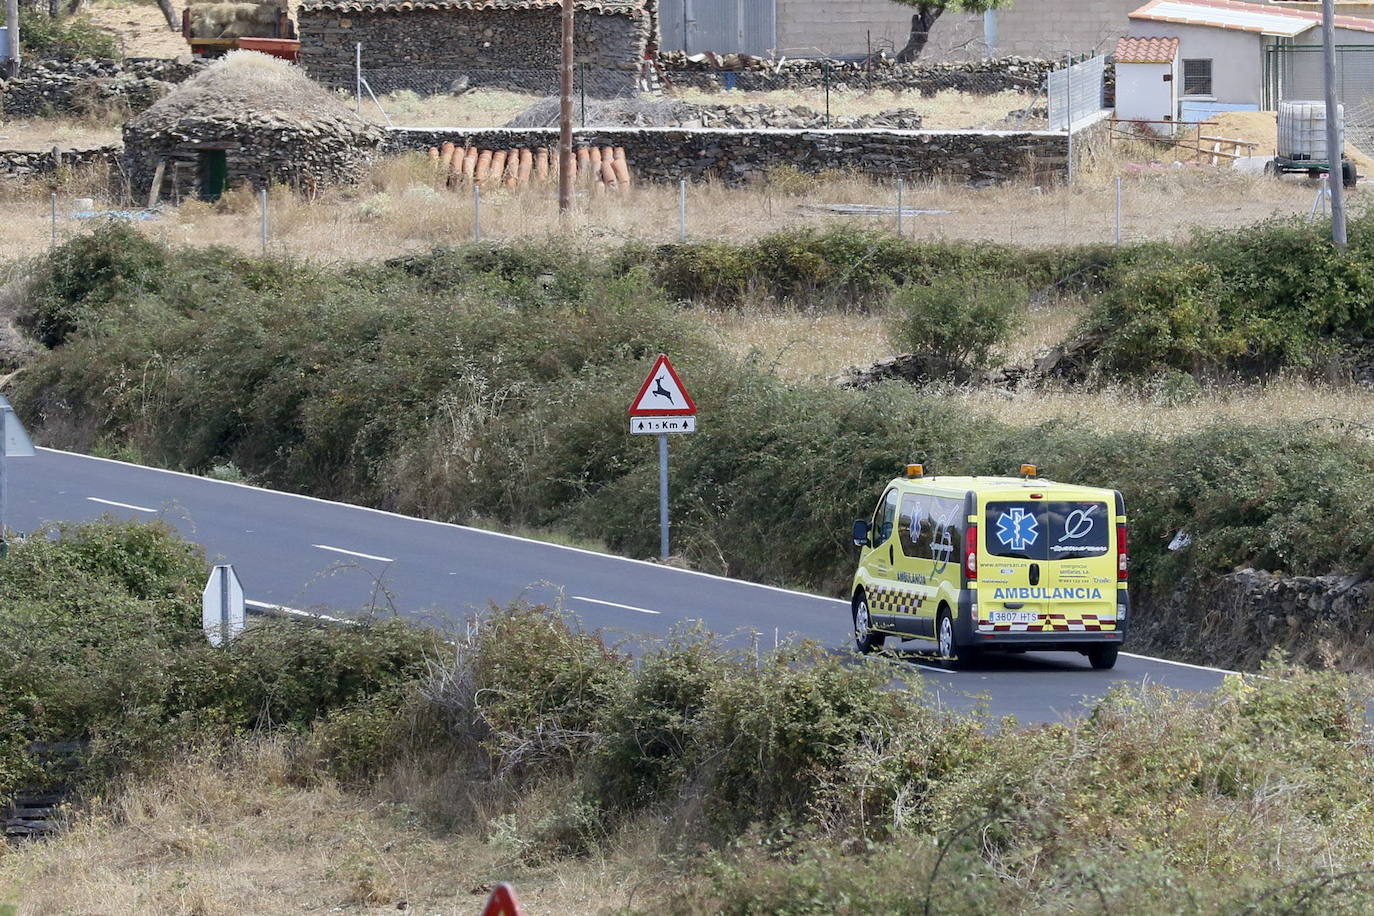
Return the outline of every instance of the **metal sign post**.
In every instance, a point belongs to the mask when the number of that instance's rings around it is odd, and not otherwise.
[[[7,399],[0,395],[0,558],[7,556],[9,540],[5,517],[8,499],[7,458],[32,457],[36,454],[31,440]]]
[[[629,409],[631,434],[658,436],[659,460],[660,558],[665,560],[670,556],[668,481],[668,434],[691,433],[696,430],[696,406],[664,353],[659,355]]]

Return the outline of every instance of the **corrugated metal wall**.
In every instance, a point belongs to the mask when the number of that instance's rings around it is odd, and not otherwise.
[[[776,46],[776,17],[775,0],[660,0],[659,11],[662,50],[685,50],[692,54],[706,51],[766,55]]]

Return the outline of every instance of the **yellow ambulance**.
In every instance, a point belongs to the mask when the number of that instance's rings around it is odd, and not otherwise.
[[[1020,477],[925,476],[923,466],[914,464],[888,484],[871,517],[854,523],[853,540],[862,549],[851,592],[853,630],[858,650],[868,653],[882,646],[888,637],[915,642],[955,666],[985,651],[1075,651],[1087,656],[1094,669],[1112,669],[1123,641],[1129,607],[1127,529],[1123,499],[1118,491],[1059,483],[1039,478],[1035,466],[1023,464]]]

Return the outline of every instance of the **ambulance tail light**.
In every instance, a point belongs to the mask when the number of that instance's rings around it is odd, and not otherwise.
[[[1128,568],[1129,564],[1127,526],[1123,523],[1118,523],[1116,530],[1117,574],[1118,581],[1126,581],[1128,577]]]
[[[978,572],[977,565],[978,529],[977,524],[969,524],[965,533],[964,556],[964,570],[967,581],[976,581]]]

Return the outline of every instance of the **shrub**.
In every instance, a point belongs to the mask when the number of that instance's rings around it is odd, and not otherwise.
[[[89,19],[80,16],[72,17],[50,16],[38,6],[25,5],[20,8],[20,33],[25,57],[53,57],[73,59],[94,58],[107,59],[121,57],[114,36],[91,23]]]
[[[900,352],[910,352],[930,358],[937,364],[960,370],[975,370],[987,367],[991,352],[1011,337],[1019,312],[1026,300],[1026,289],[1003,282],[961,279],[939,279],[928,285],[908,285],[900,288],[894,296],[888,321],[889,342]]]

